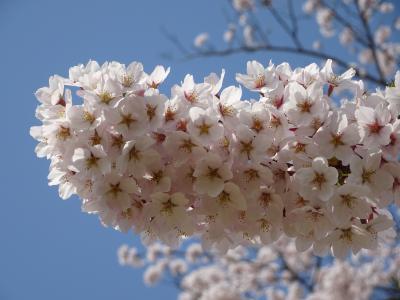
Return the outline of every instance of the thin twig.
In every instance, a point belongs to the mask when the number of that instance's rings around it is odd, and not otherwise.
[[[355,28],[355,24],[352,24],[339,14],[337,9],[334,9],[327,4],[322,0],[319,3],[323,6],[329,9],[333,14],[334,19],[343,26],[349,28],[353,33],[355,40],[359,42],[361,44],[368,47],[368,43],[362,35],[359,30]],[[345,3],[344,6],[346,5]]]
[[[354,0],[361,21],[365,31],[368,41],[369,48],[371,49],[376,68],[377,70],[381,81],[385,81],[385,77],[381,68],[379,62],[377,55],[377,50],[376,45],[369,26],[368,21],[365,14],[365,11],[362,11],[360,6],[357,0]]]
[[[274,18],[278,23],[284,30],[289,36],[292,40],[293,42],[296,46],[296,48],[302,48],[302,45],[298,38],[296,30],[290,27],[288,24],[279,13],[271,4],[269,7],[268,5],[268,9]]]
[[[185,55],[189,55],[190,52],[186,49],[177,37],[169,32],[163,27],[161,27],[161,31],[169,41],[177,47],[179,51]]]

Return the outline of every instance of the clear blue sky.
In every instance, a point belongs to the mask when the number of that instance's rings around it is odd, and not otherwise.
[[[161,33],[161,26],[177,34],[188,44],[199,31],[210,31],[213,38],[220,39],[225,23],[224,12],[226,1],[204,0],[200,1],[176,0],[116,0],[112,1],[76,0],[63,1],[59,0],[0,0],[0,64],[1,132],[0,153],[2,169],[0,173],[1,202],[0,215],[0,300],[51,299],[175,299],[176,289],[163,284],[156,288],[146,288],[142,281],[142,271],[119,267],[116,258],[116,251],[121,243],[138,244],[138,238],[130,234],[124,234],[101,226],[96,217],[81,213],[79,200],[75,198],[65,201],[59,200],[57,189],[47,187],[48,161],[35,158],[34,148],[36,143],[29,135],[29,127],[39,123],[33,116],[37,102],[33,95],[37,88],[47,85],[48,77],[53,74],[67,75],[69,67],[93,59],[102,62],[106,60],[116,60],[127,63],[133,60],[142,61],[149,72],[157,64],[171,65],[172,69],[171,75],[165,84],[168,88],[174,83],[179,82],[188,71],[200,80],[211,71],[219,72],[223,66],[228,72],[227,81],[232,84],[235,72],[244,71],[246,61],[254,57],[266,63],[271,57],[277,63],[287,60],[298,67],[312,60],[279,54],[265,54],[237,55],[232,57],[194,60],[182,62],[166,60],[162,54],[170,51],[175,57],[181,56]],[[276,35],[275,39],[285,41],[281,36]]]

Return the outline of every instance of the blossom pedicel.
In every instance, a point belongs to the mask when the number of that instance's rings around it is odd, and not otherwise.
[[[241,87],[231,86],[221,90],[224,71],[220,77],[213,73],[197,84],[191,75],[187,75],[181,85],[173,85],[169,99],[157,89],[170,72],[159,65],[151,74],[144,73],[142,64],[134,62],[128,66],[115,62],[100,65],[93,61],[70,68],[69,78],[50,76],[49,86],[37,90],[36,96],[40,102],[36,115],[43,125],[31,127],[31,135],[40,142],[35,149],[38,156],[50,159],[49,185],[59,185],[60,198],[66,199],[75,193],[81,198],[83,211],[97,214],[103,224],[124,231],[134,229],[147,243],[157,239],[175,247],[183,237],[200,236],[203,245],[224,251],[237,245],[266,244],[276,241],[282,235],[294,238],[299,252],[311,248],[317,255],[332,250],[336,257],[344,257],[351,249],[355,254],[361,249],[375,249],[379,243],[379,237],[394,226],[387,206],[394,202],[398,205],[400,201],[400,166],[398,160],[400,145],[400,75],[398,71],[393,87],[370,93],[365,90],[363,82],[351,80],[355,72],[351,69],[341,75],[334,75],[329,59],[322,70],[315,64],[293,70],[287,63],[264,66],[255,61],[247,62],[247,74],[236,74],[238,82],[255,93],[259,99],[243,100]],[[72,91],[65,86],[78,88],[79,105],[72,101]],[[342,99],[339,107],[335,101],[341,95],[351,95],[352,99]]]

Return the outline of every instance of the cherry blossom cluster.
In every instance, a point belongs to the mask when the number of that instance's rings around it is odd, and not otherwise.
[[[285,299],[292,300],[306,299],[310,300],[323,299],[329,300],[344,299],[356,299],[360,300],[397,298],[400,294],[400,290],[397,285],[400,279],[400,250],[396,241],[392,238],[388,238],[383,246],[374,251],[362,251],[346,260],[337,260],[327,257],[322,258],[314,256],[310,250],[299,253],[293,240],[283,237],[272,246],[263,246],[259,248],[245,248],[240,246],[221,255],[211,252],[204,251],[199,243],[191,243],[183,250],[178,251],[157,243],[150,246],[143,252],[134,247],[130,248],[126,245],[121,246],[118,252],[119,263],[123,266],[138,268],[146,268],[143,277],[145,284],[152,287],[159,282],[174,282],[179,292],[177,299],[182,300],[239,300],[256,299],[281,300]]]
[[[75,193],[81,198],[83,211],[98,215],[103,225],[123,231],[133,230],[141,235],[145,243],[160,240],[175,248],[183,237],[199,236],[205,248],[214,248],[224,252],[239,245],[270,244],[283,235],[294,238],[298,250],[303,251],[312,247],[315,254],[324,254],[331,249],[336,257],[344,257],[351,249],[355,254],[361,249],[376,249],[381,238],[394,226],[386,206],[400,202],[400,165],[398,161],[400,146],[400,71],[391,87],[371,93],[366,91],[363,82],[351,80],[355,71],[351,69],[340,75],[333,74],[332,61],[328,60],[321,69],[315,64],[293,70],[287,63],[265,66],[255,61],[247,62],[247,74],[237,74],[236,78],[240,85],[254,92],[257,99],[243,100],[241,87],[231,86],[222,89],[224,70],[220,76],[213,73],[196,83],[192,75],[186,75],[182,83],[172,86],[170,97],[164,96],[158,89],[170,71],[158,65],[151,74],[144,73],[142,64],[134,62],[128,66],[115,62],[100,65],[94,61],[70,68],[68,78],[50,76],[49,86],[38,89],[36,96],[40,102],[36,115],[43,125],[31,127],[31,135],[40,142],[35,149],[38,156],[50,159],[49,185],[59,185],[60,198],[66,199]],[[341,94],[347,97],[338,104],[336,100]]]

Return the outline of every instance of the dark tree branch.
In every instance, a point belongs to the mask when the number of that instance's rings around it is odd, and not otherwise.
[[[353,24],[352,24],[336,10],[328,4],[324,0],[320,0],[320,5],[332,11],[334,19],[340,24],[351,29],[354,35],[355,40],[361,45],[370,49],[373,56],[375,66],[377,70],[377,76],[370,72],[361,72],[359,68],[356,68],[341,58],[324,52],[304,48],[298,36],[298,20],[295,14],[293,0],[287,0],[288,12],[288,20],[281,15],[271,4],[265,5],[277,23],[291,39],[293,46],[283,46],[273,45],[269,42],[268,37],[262,29],[255,15],[250,12],[254,33],[258,35],[259,39],[259,44],[254,46],[245,45],[239,40],[239,46],[229,48],[220,50],[211,48],[205,49],[187,50],[177,37],[163,29],[163,31],[168,40],[172,42],[183,55],[185,59],[192,59],[201,57],[220,56],[226,56],[240,53],[265,51],[278,52],[282,52],[322,59],[332,59],[339,66],[345,69],[352,67],[355,69],[357,77],[367,80],[381,87],[385,87],[387,83],[381,67],[378,60],[377,52],[380,46],[376,44],[373,38],[365,12],[362,12],[358,4],[357,0],[354,0],[356,7],[355,13],[361,21],[364,33],[359,29],[355,29]],[[229,0],[230,6],[233,3]]]
[[[262,29],[258,20],[254,14],[251,14],[252,19],[253,23],[253,27],[256,31],[265,44],[268,44],[269,42],[267,35],[266,35]]]
[[[386,82],[369,74],[361,74],[359,70],[350,65],[341,59],[332,55],[317,51],[308,49],[298,48],[286,46],[260,45],[258,46],[243,46],[235,48],[231,48],[224,50],[202,51],[195,52],[185,56],[185,59],[191,59],[203,57],[218,56],[227,56],[240,53],[251,52],[267,51],[276,52],[283,52],[290,53],[307,56],[315,58],[324,59],[331,59],[337,63],[337,65],[346,69],[352,67],[355,69],[357,77],[363,78],[378,85],[383,87],[386,86]]]
[[[297,40],[298,36],[298,25],[297,18],[295,14],[294,9],[293,0],[287,0],[288,4],[289,16],[291,21],[292,27],[292,35],[297,37],[296,38]]]
[[[282,269],[286,270],[290,273],[294,280],[298,281],[301,284],[306,288],[309,292],[313,290],[313,284],[308,283],[307,280],[299,275],[296,271],[291,268],[284,257],[282,253],[277,250],[279,254],[280,259],[282,263]]]

